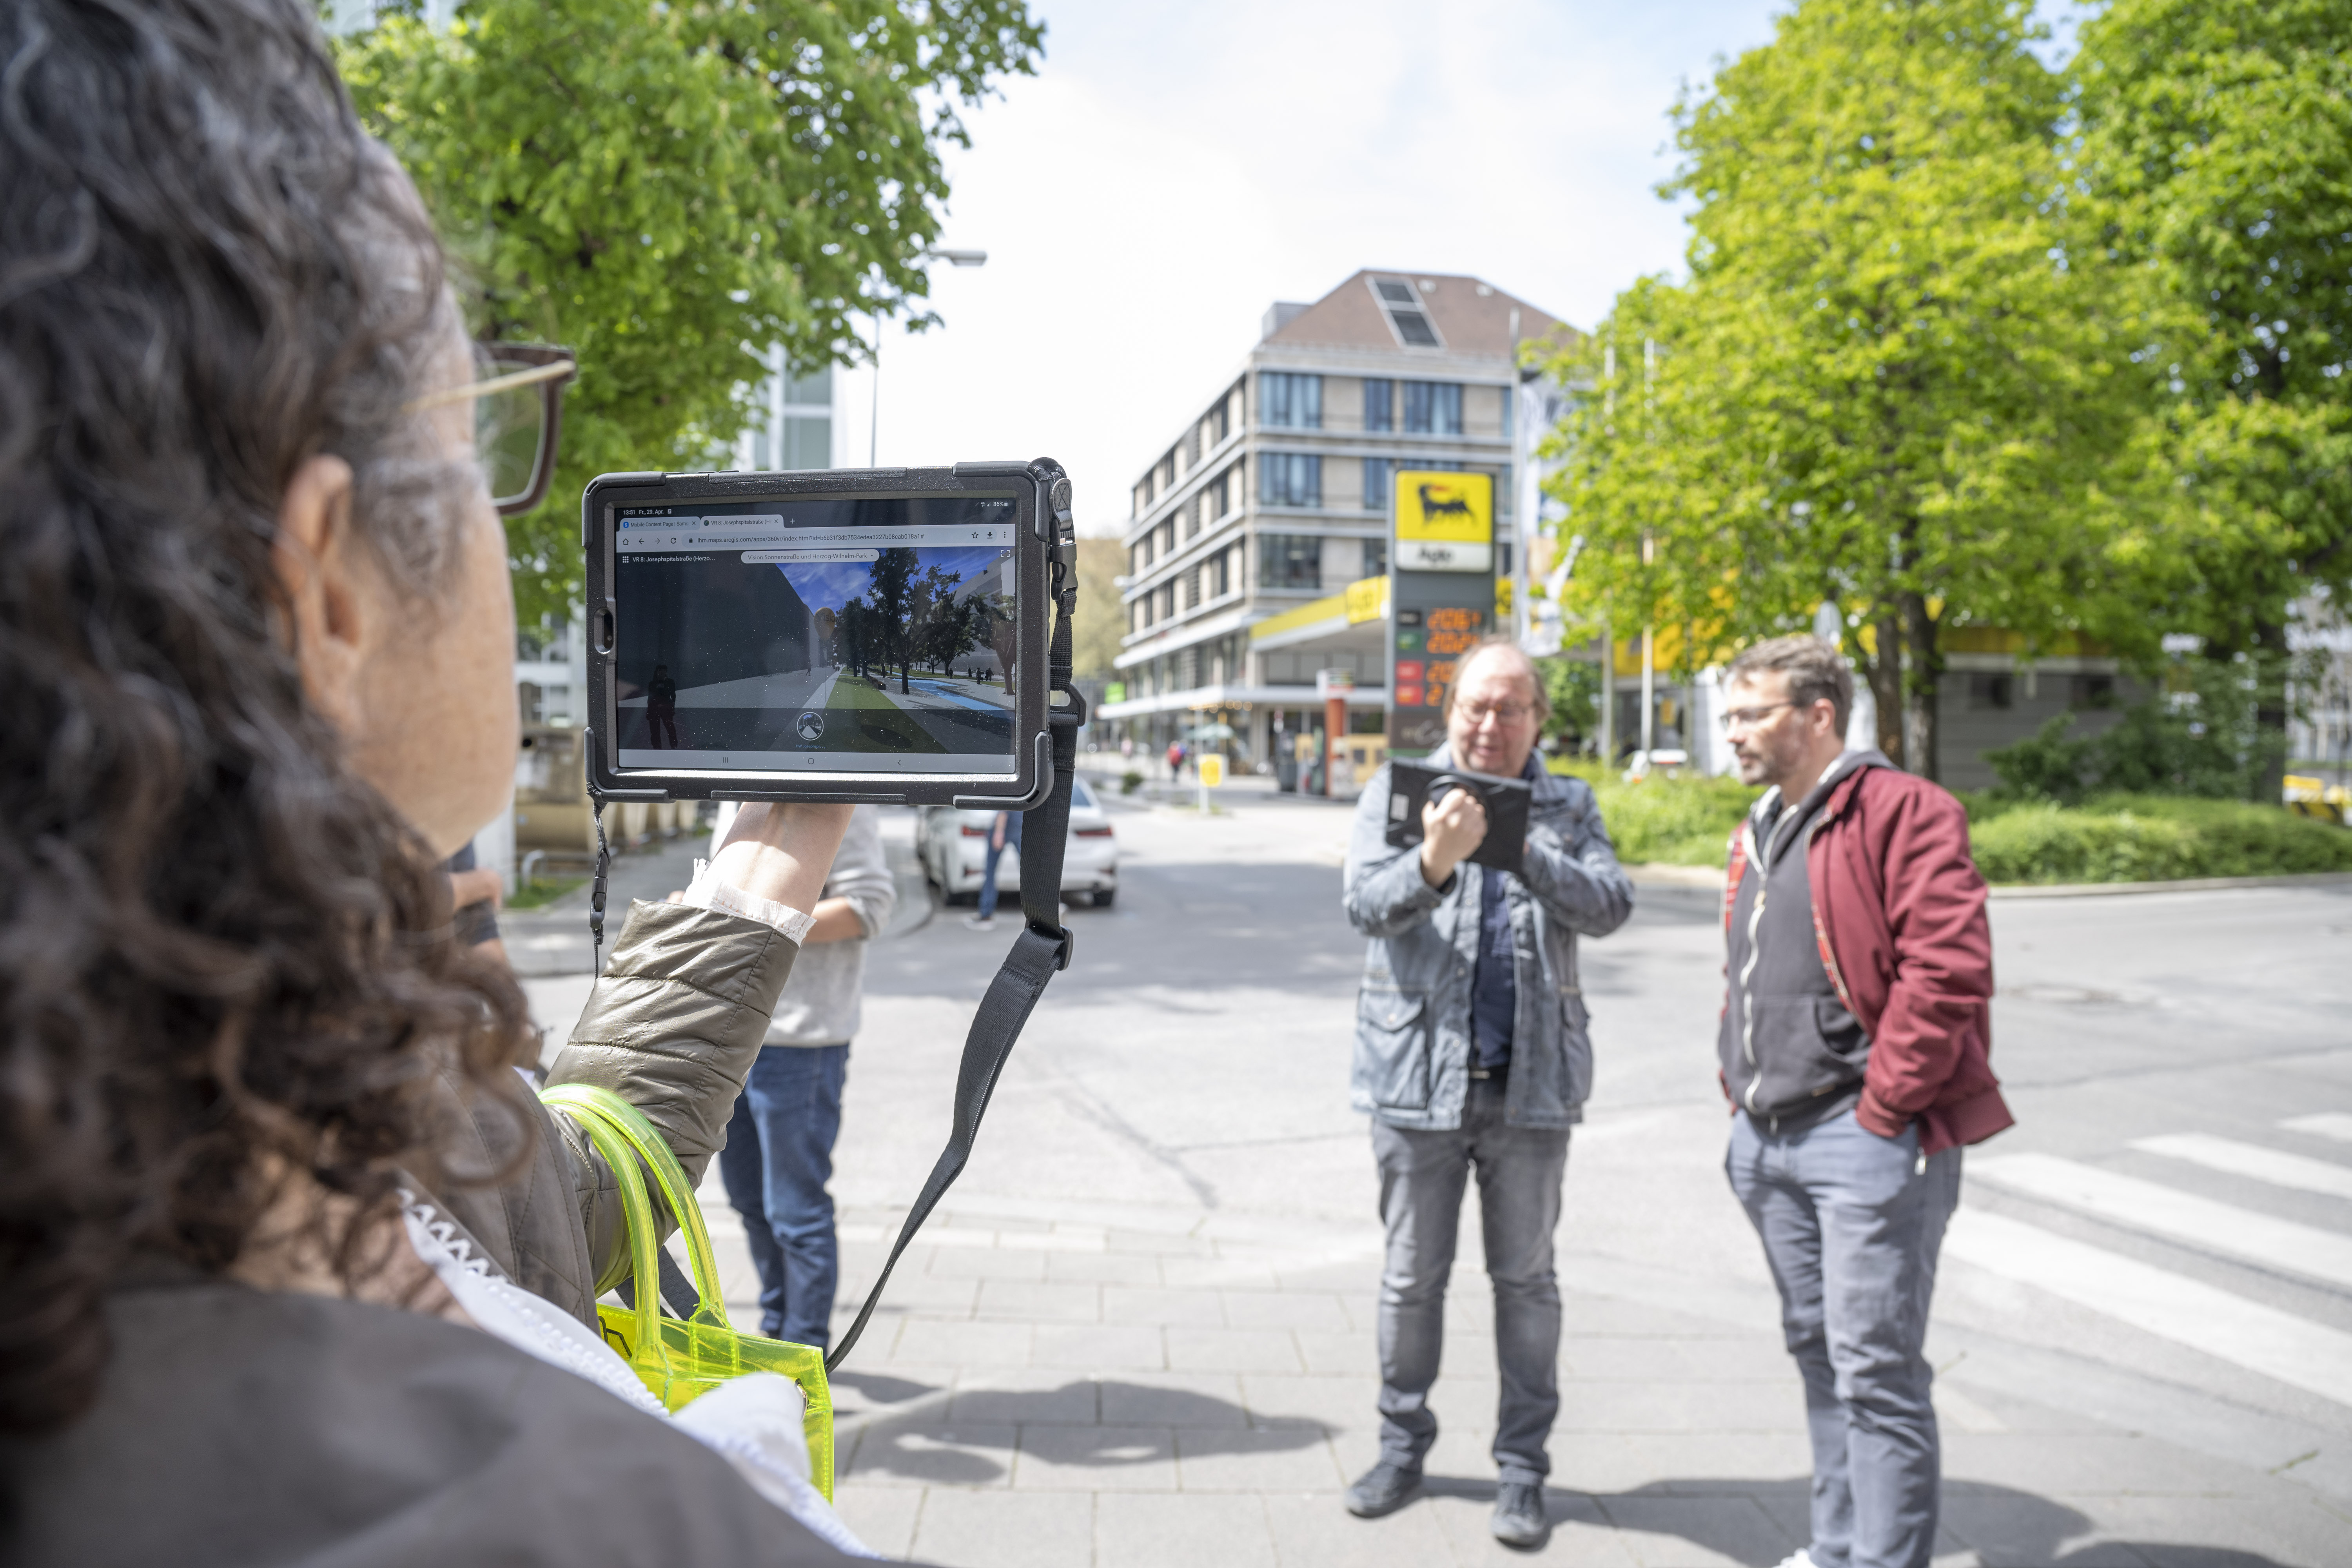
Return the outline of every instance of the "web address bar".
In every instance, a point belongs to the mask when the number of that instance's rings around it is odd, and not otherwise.
[[[635,523],[621,531],[619,542],[622,549],[671,549],[682,547],[713,547],[731,550],[758,545],[788,546],[796,550],[977,547],[1013,545],[1014,531],[1011,525],[982,524],[824,529],[790,527],[777,519],[749,527],[750,519],[707,520],[711,526],[695,519],[657,520],[652,527]]]

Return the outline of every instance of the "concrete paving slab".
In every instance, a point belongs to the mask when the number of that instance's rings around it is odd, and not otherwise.
[[[952,1393],[946,1410],[950,1423],[1010,1424],[1022,1426],[1048,1424],[1091,1426],[1100,1421],[1099,1388],[1093,1379],[1055,1369],[1022,1368],[979,1369],[966,1373]]]
[[[1298,1348],[1288,1331],[1175,1327],[1167,1330],[1168,1364],[1171,1370],[1204,1372],[1296,1372],[1305,1370]]]
[[[1078,1492],[977,1492],[939,1488],[926,1494],[912,1552],[918,1559],[965,1568],[1090,1568],[1095,1559],[1093,1533],[1095,1507],[1092,1494]]]
[[[1619,1493],[1594,1498],[1601,1513],[1612,1527],[1630,1535],[1626,1547],[1644,1568],[1728,1568],[1776,1563],[1802,1544],[1751,1496],[1692,1496]]]
[[[1228,1326],[1219,1293],[1212,1291],[1113,1285],[1104,1288],[1102,1298],[1103,1319],[1106,1322],[1177,1327],[1223,1328]]]
[[[882,1421],[861,1431],[854,1455],[841,1469],[845,1479],[860,1485],[967,1488],[1003,1488],[1010,1486],[1013,1457],[1017,1447],[1017,1430],[1013,1426],[984,1423],[926,1424],[917,1421]]]
[[[1270,1536],[1282,1568],[1425,1568],[1454,1562],[1452,1545],[1439,1527],[1435,1512],[1423,1504],[1414,1504],[1379,1521],[1360,1521],[1346,1513],[1337,1499],[1327,1492],[1308,1494],[1269,1492],[1263,1499]]]
[[[982,1279],[972,1316],[979,1321],[1013,1320],[1040,1323],[1096,1323],[1102,1320],[1101,1287],[1090,1284],[1059,1283],[998,1278]]]
[[[1102,1420],[1108,1424],[1150,1425],[1181,1427],[1241,1429],[1251,1426],[1239,1376],[1230,1373],[1150,1372],[1105,1375],[1100,1385]]]
[[[1157,1255],[1107,1251],[1098,1252],[1048,1253],[1045,1261],[1045,1279],[1050,1282],[1084,1283],[1150,1288],[1161,1284]]]
[[[1255,1493],[1265,1490],[1339,1491],[1347,1484],[1320,1431],[1301,1426],[1241,1431],[1198,1428],[1179,1429],[1175,1435],[1179,1476],[1184,1490]]]
[[[1094,1491],[1174,1491],[1178,1486],[1173,1428],[1090,1425],[1024,1426],[1013,1479],[1014,1489]]]
[[[1154,1495],[1105,1491],[1097,1500],[1096,1521],[1097,1561],[1129,1568],[1195,1568],[1213,1563],[1223,1568],[1276,1568],[1277,1557],[1258,1499]]]
[[[1109,1373],[1163,1370],[1170,1364],[1161,1330],[1148,1326],[1049,1323],[1036,1325],[1028,1358],[1029,1364],[1041,1367],[1060,1367]]]
[[[1269,1373],[1247,1373],[1241,1379],[1253,1426],[1317,1425],[1336,1430],[1370,1425],[1377,1420],[1375,1402],[1379,1385],[1377,1377]]]

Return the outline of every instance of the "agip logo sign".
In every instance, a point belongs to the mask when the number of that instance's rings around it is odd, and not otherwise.
[[[1392,514],[1395,520],[1394,567],[1402,571],[1491,573],[1493,569],[1494,485],[1492,475],[1454,471],[1402,469],[1393,478]]]

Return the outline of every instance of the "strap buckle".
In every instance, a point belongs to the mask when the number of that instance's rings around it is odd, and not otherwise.
[[[1038,935],[1056,941],[1057,948],[1055,967],[1056,973],[1067,970],[1072,960],[1075,947],[1075,931],[1066,925],[1058,927],[1049,927],[1032,921],[1029,928]]]

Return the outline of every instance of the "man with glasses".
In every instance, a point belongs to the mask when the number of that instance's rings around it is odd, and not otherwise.
[[[1969,856],[1966,814],[1949,793],[1843,741],[1854,688],[1847,664],[1831,643],[1800,635],[1759,643],[1738,656],[1727,672],[1723,721],[1745,784],[1770,785],[1731,840],[1726,910],[1729,988],[1718,1043],[1722,1085],[1734,1108],[1726,1173],[1759,1234],[1782,1300],[1784,1337],[1804,1380],[1813,1468],[1810,1543],[1781,1568],[1927,1568],[1938,1514],[1939,1444],[1923,1344],[1939,1245],[1958,1195],[1961,1149],[2012,1124],[1989,1063],[1990,938],[1983,883]]]
[[[1486,1262],[1494,1294],[1500,1394],[1493,1455],[1501,1478],[1490,1529],[1506,1544],[1532,1548],[1547,1537],[1548,1437],[1558,1409],[1557,1367],[1561,1316],[1551,1241],[1560,1213],[1568,1136],[1591,1085],[1591,1055],[1576,963],[1576,935],[1607,935],[1629,916],[1633,897],[1587,784],[1545,772],[1533,751],[1549,706],[1534,663],[1512,643],[1497,639],[1462,659],[1446,699],[1447,739],[1430,763],[1528,781],[1533,797],[1520,870],[1511,874],[1470,861],[1487,836],[1486,813],[1475,795],[1456,789],[1425,807],[1420,845],[1398,850],[1386,844],[1391,772],[1383,764],[1359,800],[1345,876],[1345,905],[1352,924],[1370,940],[1360,999],[1351,1090],[1355,1108],[1370,1112],[1387,1244],[1378,1309],[1381,1458],[1346,1494],[1349,1511],[1369,1519],[1396,1510],[1414,1496],[1438,1424],[1428,1405],[1442,1351],[1444,1302],[1466,1182],[1476,1173]]]

